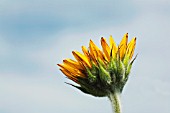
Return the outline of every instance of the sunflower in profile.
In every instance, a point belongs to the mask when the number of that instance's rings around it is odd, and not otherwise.
[[[136,44],[136,37],[134,37],[129,43],[128,40],[128,33],[126,33],[121,41],[119,45],[117,45],[111,35],[109,39],[111,43],[107,43],[106,39],[102,37],[101,42],[102,50],[98,47],[95,44],[92,40],[90,40],[88,49],[84,46],[82,46],[82,53],[81,53],[77,51],[72,51],[73,57],[74,55],[75,60],[69,59],[65,59],[62,64],[58,64],[62,73],[71,80],[78,84],[77,86],[70,84],[71,85],[77,88],[83,92],[94,96],[101,97],[107,96],[111,99],[110,95],[111,95],[122,92],[123,88],[126,83],[128,79],[131,68],[134,61],[136,57],[133,58],[133,56]]]

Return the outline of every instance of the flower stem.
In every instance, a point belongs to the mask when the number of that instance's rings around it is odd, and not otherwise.
[[[120,97],[120,93],[116,92],[107,96],[109,97],[109,98],[111,102],[113,110],[113,113],[121,113],[121,108]]]

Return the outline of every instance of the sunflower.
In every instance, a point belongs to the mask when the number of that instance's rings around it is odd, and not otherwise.
[[[128,33],[126,33],[121,41],[119,45],[117,45],[111,35],[109,39],[111,43],[107,43],[106,39],[102,37],[101,42],[102,50],[97,46],[95,44],[92,40],[90,40],[88,49],[84,46],[82,46],[82,50],[83,54],[77,51],[72,51],[73,57],[74,55],[75,60],[69,59],[65,59],[62,64],[58,64],[62,73],[71,80],[78,84],[77,86],[72,84],[69,84],[77,88],[83,92],[94,96],[101,97],[107,96],[111,94],[115,94],[115,92],[117,92],[121,93],[125,84],[127,82],[132,65],[136,57],[133,58],[133,56],[136,44],[136,37],[134,37],[128,44]]]

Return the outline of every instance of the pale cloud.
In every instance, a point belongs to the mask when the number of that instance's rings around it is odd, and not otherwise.
[[[10,52],[11,48],[11,45],[6,41],[4,37],[0,35],[0,55],[1,57],[5,57],[10,54],[11,50]]]
[[[87,96],[81,95],[75,90],[74,90],[67,85],[60,85],[61,82],[59,82],[55,81],[56,77],[52,76],[50,77],[52,78],[46,77],[21,77],[21,75],[4,75],[2,72],[0,78],[0,86],[1,92],[0,96],[3,97],[0,102],[1,108],[0,106],[0,111],[5,111],[9,113],[22,113],[22,112],[26,113],[30,113],[30,112],[34,113],[38,112],[39,113],[46,113],[47,111],[52,113],[59,112],[67,112],[69,113],[71,111],[80,112],[83,108],[86,112],[89,108],[92,112],[97,111],[99,111],[99,113],[105,112],[104,108],[101,112],[99,108],[97,109],[99,110],[93,109],[94,108],[93,104],[97,104],[99,101],[103,101],[103,102],[99,104],[103,105],[107,103],[102,100],[106,100],[104,98],[99,100],[91,98],[91,99]],[[105,110],[109,110],[109,108]],[[90,103],[88,102],[91,101]]]
[[[160,97],[164,97],[168,98],[170,95],[170,90],[168,90],[170,86],[170,85],[169,81],[155,80],[157,81],[153,81],[153,85],[156,93],[160,94],[162,96]],[[158,86],[159,86],[159,87],[158,88]]]
[[[128,32],[130,39],[135,36],[137,37],[137,44],[136,53],[139,54],[132,70],[129,81],[126,86],[122,96],[123,106],[123,111],[126,113],[139,113],[147,109],[149,110],[144,113],[158,112],[169,113],[169,107],[168,107],[170,99],[169,97],[170,93],[169,87],[170,87],[169,81],[170,77],[167,73],[169,73],[169,61],[167,60],[170,56],[168,48],[170,48],[169,41],[170,41],[169,36],[170,16],[168,13],[164,13],[149,11],[147,13],[145,7],[148,5],[139,4],[135,2],[142,10],[132,21],[129,21],[124,24],[115,25],[111,24],[107,24],[100,27],[89,27],[81,29],[82,28],[69,28],[62,30],[59,32],[47,36],[50,38],[44,38],[38,43],[39,47],[29,48],[29,44],[23,46],[17,45],[19,49],[16,56],[22,58],[31,63],[38,64],[31,68],[33,68],[38,66],[40,71],[35,73],[33,70],[32,74],[25,72],[20,72],[23,70],[21,69],[16,70],[15,73],[8,72],[0,73],[0,87],[1,91],[0,98],[0,111],[5,111],[9,113],[31,113],[61,112],[70,113],[70,111],[83,113],[90,112],[99,112],[97,113],[111,112],[111,107],[107,98],[100,99],[85,95],[79,91],[63,83],[66,82],[71,82],[58,70],[57,63],[61,63],[64,58],[73,58],[71,51],[76,50],[81,51],[81,46],[83,45],[88,46],[89,39],[91,39],[100,47],[100,37],[104,36],[108,39],[109,35],[113,35],[117,43],[120,41],[124,33]],[[10,42],[4,37],[0,39],[0,54],[9,56],[7,53],[13,52],[14,54],[16,49],[14,44]],[[163,2],[156,0],[156,5],[163,4]],[[151,4],[153,2],[139,0],[142,2]],[[158,110],[161,107],[163,111]],[[8,66],[6,68],[10,70]]]

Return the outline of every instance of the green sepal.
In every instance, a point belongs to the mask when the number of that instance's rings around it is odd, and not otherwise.
[[[87,80],[82,78],[78,78],[78,79],[80,83],[81,89],[79,86],[78,89],[86,93],[87,94],[88,94],[98,97],[103,97],[107,95],[107,92],[105,91],[106,90],[100,87],[96,87],[95,85],[90,84]]]
[[[132,67],[133,62],[134,62],[137,57],[137,54],[134,59],[131,61],[127,67],[125,74],[126,77],[129,75]]]
[[[119,80],[123,79],[124,77],[125,72],[125,68],[123,63],[120,59],[118,62],[117,60],[117,71],[116,75]]]
[[[94,62],[92,62],[92,68],[90,70],[93,75],[97,76],[98,74],[98,68]]]
[[[127,55],[126,54],[123,60],[124,67],[127,68],[130,60],[130,57]]]
[[[116,63],[116,59],[112,57],[111,56],[110,61],[108,65],[108,70],[110,74],[112,80],[112,84],[114,84],[116,81],[116,76],[117,70]]]
[[[96,76],[92,74],[92,73],[89,68],[86,68],[88,76],[88,79],[90,83],[94,83],[96,80]],[[92,69],[93,71],[93,68]]]
[[[87,90],[79,86],[77,86],[69,83],[65,83],[72,86],[78,89],[87,94],[91,94],[90,93],[86,91]]]
[[[101,80],[104,84],[110,84],[112,82],[110,74],[102,65],[99,61],[99,76]]]
[[[110,70],[114,73],[116,73],[117,69],[116,63],[116,59],[115,59],[111,57],[109,65],[109,70]]]
[[[129,75],[131,70],[132,64],[129,64],[127,67],[125,74],[126,77]]]

